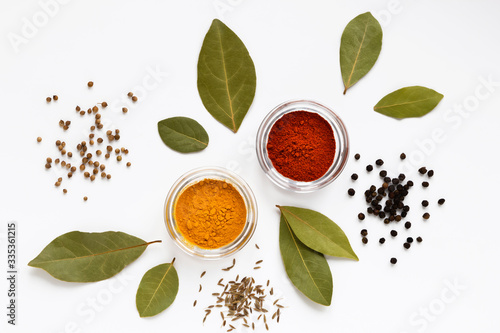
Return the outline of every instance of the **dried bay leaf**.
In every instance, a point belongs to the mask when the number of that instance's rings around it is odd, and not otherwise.
[[[383,32],[379,23],[369,11],[358,16],[349,22],[344,30],[341,38],[340,53],[340,66],[345,89],[344,94],[352,86],[356,83],[371,70],[377,60],[381,50]]]
[[[208,134],[202,126],[196,121],[190,118],[184,117],[171,117],[158,122],[158,131],[162,140],[167,146],[176,151],[183,153],[195,152],[203,150],[208,146],[209,140]]]
[[[141,239],[122,232],[115,232],[111,231],[99,233],[89,233],[77,231],[73,231],[62,235],[56,238],[44,248],[40,254],[34,259],[30,261],[28,265],[33,267],[42,268],[54,277],[60,280],[70,282],[94,282],[107,279],[118,273],[129,264],[138,258],[145,250],[148,245],[162,241],[156,241],[147,243]]]
[[[327,255],[338,257],[343,257],[356,260],[359,260],[352,248],[347,237],[340,227],[334,222],[324,215],[313,210],[288,206],[277,206],[299,240],[308,247],[314,250]]]
[[[254,64],[246,47],[237,35],[223,23],[219,20],[215,19],[206,35],[199,55],[198,66],[198,79],[197,84],[200,97],[207,111],[217,120],[236,133],[240,126],[253,101],[256,87],[256,76]]]
[[[280,223],[279,243],[282,258],[287,274],[292,282],[302,293],[313,301],[326,306],[331,304],[333,289],[333,283],[330,269],[324,255],[311,249],[306,246],[296,237],[282,213]]]
[[[383,114],[387,116],[400,119],[412,117],[420,117],[425,115],[431,111],[437,106],[444,96],[441,94],[431,89],[420,86],[410,86],[395,91],[385,96],[375,105],[374,110],[379,113]]]
[[[163,311],[171,305],[175,299],[179,288],[179,279],[175,268],[171,262],[166,264],[161,264],[147,271],[141,280],[136,295],[136,304],[140,317],[149,317],[154,316]]]

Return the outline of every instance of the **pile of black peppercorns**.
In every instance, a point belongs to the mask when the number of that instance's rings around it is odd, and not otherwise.
[[[386,224],[397,223],[407,216],[411,206],[405,204],[404,201],[409,192],[415,185],[412,180],[405,181],[406,175],[402,173],[395,178],[389,177],[386,170],[382,170],[378,173],[383,183],[378,187],[372,184],[364,193],[365,200],[368,206],[366,212],[379,218]],[[429,170],[425,167],[421,167],[418,171],[422,176],[433,177],[435,171]],[[365,229],[361,229],[362,243],[367,245],[368,241],[367,236],[369,232]],[[411,246],[414,240],[412,237],[407,237],[405,242],[403,243],[403,247],[408,250]],[[377,167],[381,167],[385,162],[381,159],[377,159],[375,163]],[[368,174],[374,170],[374,166],[370,164],[365,167]],[[355,196],[355,190],[350,187],[347,192],[349,196]],[[405,229],[410,229],[412,225],[410,221],[406,221],[404,225]],[[390,230],[391,238],[395,238],[398,234],[396,230]],[[430,214],[426,211],[421,217],[426,220],[430,218]],[[365,219],[365,214],[360,212],[357,218],[361,221]],[[426,200],[422,200],[422,207],[428,207],[430,203]],[[351,175],[351,179],[355,181],[360,177],[355,173]],[[430,185],[428,181],[422,181],[422,187],[426,188]],[[397,264],[397,259],[393,257],[389,260],[391,264]],[[437,201],[439,205],[443,205],[446,200],[442,198]],[[386,240],[383,237],[379,239],[379,244],[384,244]],[[403,152],[399,158],[403,160],[407,157]],[[419,243],[424,240],[420,236],[415,239]],[[360,154],[355,154],[355,160],[360,160]]]

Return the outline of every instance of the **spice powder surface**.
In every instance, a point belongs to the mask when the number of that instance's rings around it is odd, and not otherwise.
[[[179,196],[175,203],[174,214],[178,228],[187,241],[202,248],[211,249],[219,248],[230,243],[237,238],[245,226],[247,213],[245,202],[236,188],[226,181],[213,179],[205,179],[186,188]]]
[[[286,114],[276,121],[271,129],[268,138],[267,149],[268,155],[276,170],[282,175],[292,180],[308,182],[316,180],[322,177],[328,170],[333,163],[336,147],[335,139],[332,127],[323,117],[316,113],[305,111],[295,111]]]

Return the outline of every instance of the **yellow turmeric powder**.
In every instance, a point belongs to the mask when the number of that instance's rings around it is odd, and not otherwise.
[[[219,248],[232,242],[242,231],[246,222],[247,211],[245,203],[240,193],[229,183],[223,180],[209,179],[205,179],[188,187],[181,193],[176,201],[174,209],[174,214],[177,224],[179,230],[188,241],[202,248],[212,249]]]

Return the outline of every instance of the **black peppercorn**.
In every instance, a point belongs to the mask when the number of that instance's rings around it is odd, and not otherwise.
[[[360,154],[358,153],[354,155],[354,158],[357,160],[361,159],[360,158]]]
[[[429,187],[429,182],[425,181],[423,183],[422,181],[422,186],[426,188]]]
[[[368,239],[365,237],[363,237],[362,240],[363,244],[367,244],[368,243]]]
[[[423,207],[427,207],[429,204],[430,203],[426,200],[423,200],[421,204],[422,204]]]
[[[370,172],[373,170],[373,166],[371,165],[367,165],[366,168],[367,171]]]
[[[379,173],[380,177],[386,177],[387,175],[387,171],[385,170],[381,170]]]
[[[376,165],[378,166],[382,166],[384,163],[385,162],[381,159],[377,159],[376,161]]]
[[[427,171],[426,167],[422,167],[418,169],[418,170],[420,174],[425,174]]]
[[[417,242],[419,242],[419,243],[423,241],[422,236],[421,238],[420,236],[416,238]]]
[[[351,176],[352,181],[353,180],[357,180],[358,179],[358,175],[355,173],[354,172]]]
[[[429,170],[427,173],[427,175],[429,178],[433,176],[434,175],[434,171],[433,170]]]
[[[428,213],[424,213],[423,216],[423,218],[427,220],[428,219],[430,218],[430,214]]]
[[[363,213],[359,213],[358,215],[358,219],[360,220],[364,220],[365,219],[365,215]]]
[[[385,177],[384,180],[385,183],[390,183],[391,182],[391,178],[389,177]]]
[[[411,245],[410,243],[405,242],[403,245],[405,249],[409,249]]]
[[[360,233],[361,233],[362,236],[367,236],[368,234],[367,230],[366,229],[362,229]]]
[[[438,200],[438,204],[441,205],[443,205],[445,203],[445,199],[443,198],[442,198]]]
[[[396,264],[397,263],[397,259],[393,257],[393,258],[390,259],[390,263],[392,264]]]
[[[409,222],[405,222],[405,225],[404,225],[406,229],[410,229],[411,227],[411,222],[407,221]]]
[[[384,244],[385,242],[385,238],[380,238],[379,241],[380,244]]]
[[[408,186],[410,187],[414,186],[414,185],[413,181],[409,180],[407,183]]]
[[[400,159],[402,160],[406,159],[406,154],[405,153],[401,153],[400,155]]]
[[[400,181],[403,181],[405,178],[406,177],[405,174],[400,174],[398,177]]]
[[[413,242],[413,238],[412,237],[408,237],[407,240],[408,243],[412,243]]]
[[[354,196],[355,194],[355,190],[351,188],[348,190],[348,193],[350,196]]]
[[[398,233],[397,232],[396,230],[391,230],[390,234],[391,234],[392,237],[396,237]]]

